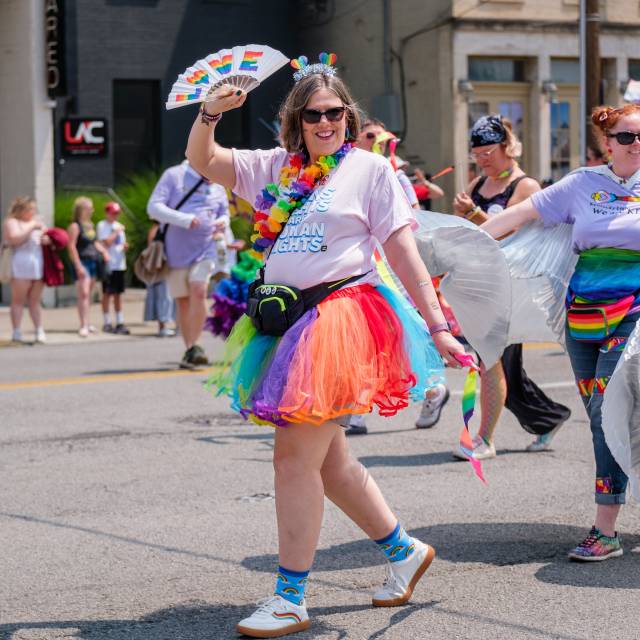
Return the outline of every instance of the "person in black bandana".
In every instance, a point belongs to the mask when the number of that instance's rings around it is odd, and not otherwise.
[[[527,375],[523,367],[522,344],[508,346],[499,362],[488,370],[482,368],[481,403],[481,423],[478,434],[474,440],[474,457],[481,459],[495,457],[494,433],[504,405],[512,411],[524,429],[537,437],[527,448],[528,452],[550,449],[551,439],[560,427],[570,417],[570,409],[551,400]],[[454,213],[477,224],[481,224],[508,207],[521,202],[541,189],[536,180],[527,176],[519,166],[516,158],[521,155],[522,146],[513,132],[510,121],[498,115],[487,115],[477,120],[470,132],[471,160],[481,169],[482,175],[472,180],[465,192],[458,193],[454,200]],[[456,448],[454,455],[464,457],[463,453]]]

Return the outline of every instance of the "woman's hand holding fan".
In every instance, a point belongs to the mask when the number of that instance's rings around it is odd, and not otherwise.
[[[204,101],[203,107],[208,115],[213,115],[234,109],[243,105],[247,96],[246,92],[234,86],[226,84],[216,88],[209,93]]]

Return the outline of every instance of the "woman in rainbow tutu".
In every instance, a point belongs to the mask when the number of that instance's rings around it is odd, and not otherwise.
[[[308,64],[304,57],[292,61],[295,83],[280,110],[282,148],[252,151],[220,148],[213,134],[223,112],[243,105],[246,95],[233,87],[220,88],[204,103],[190,133],[186,157],[202,175],[233,190],[241,197],[255,204],[256,233],[253,237],[253,251],[266,257],[263,279],[251,286],[248,314],[239,320],[228,340],[223,371],[213,380],[219,392],[230,396],[233,408],[255,423],[276,425],[274,459],[280,566],[275,579],[275,594],[238,625],[238,632],[255,637],[274,637],[305,629],[310,625],[303,596],[319,537],[325,495],[342,509],[379,547],[388,561],[388,577],[373,597],[373,606],[396,606],[406,602],[436,553],[430,546],[406,534],[365,468],[351,455],[338,420],[344,414],[365,414],[376,408],[381,415],[393,416],[413,399],[422,400],[426,388],[442,379],[442,358],[455,367],[464,350],[448,331],[427,271],[418,254],[411,230],[413,213],[387,159],[351,147],[360,130],[360,119],[349,91],[334,71],[335,54],[321,54],[319,64]],[[379,282],[373,256],[376,239],[380,242],[390,263],[412,297],[424,320],[401,298]]]
[[[596,468],[595,487],[596,517],[589,535],[568,554],[571,559],[579,561],[600,561],[622,555],[621,541],[616,531],[616,520],[626,495],[628,477],[612,454],[603,429],[603,401],[606,407],[607,387],[618,365],[628,340],[640,319],[640,149],[640,105],[630,103],[620,108],[597,107],[592,114],[592,122],[603,138],[612,161],[610,165],[588,166],[574,171],[555,184],[537,193],[484,223],[481,227],[496,239],[531,221],[541,219],[548,228],[562,223],[572,225],[572,248],[579,256],[567,293],[566,345],[578,387],[590,421]],[[628,426],[627,435],[637,424],[637,409]],[[637,442],[632,437],[630,444],[637,457]]]

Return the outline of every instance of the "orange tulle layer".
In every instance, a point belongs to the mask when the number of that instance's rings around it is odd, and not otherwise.
[[[304,332],[292,359],[279,409],[290,422],[310,422],[319,423],[347,413],[368,413],[375,404],[381,415],[392,415],[408,405],[408,392],[416,383],[409,358],[404,349],[402,324],[383,296],[370,286],[364,285],[340,290],[318,306],[317,318]]]

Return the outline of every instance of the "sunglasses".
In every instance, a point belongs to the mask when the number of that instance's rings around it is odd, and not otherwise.
[[[344,107],[337,107],[329,109],[325,111],[321,111],[313,109],[304,109],[301,114],[303,121],[309,124],[315,124],[321,121],[322,116],[325,116],[329,122],[338,122],[343,118],[346,108]]]
[[[613,134],[607,134],[607,137],[611,138],[615,138],[617,142],[621,145],[631,145],[636,138],[640,142],[640,132],[636,133],[628,131],[623,131]]]
[[[487,159],[498,149],[499,145],[495,145],[492,149],[486,151],[480,152],[470,152],[469,156],[469,160],[474,162],[480,159]]]
[[[367,132],[365,135],[366,138],[369,139],[374,139],[376,138],[376,134],[372,132]]]

